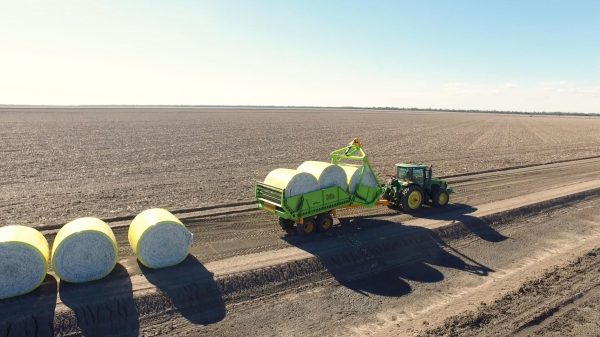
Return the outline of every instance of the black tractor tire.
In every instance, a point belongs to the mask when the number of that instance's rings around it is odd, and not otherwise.
[[[438,189],[433,193],[432,198],[432,203],[434,207],[443,207],[447,205],[449,201],[449,196],[448,192],[440,189]]]
[[[302,224],[298,223],[296,224],[296,228],[299,235],[305,236],[313,234],[316,230],[316,226],[315,219],[313,218],[305,218]]]
[[[423,204],[424,194],[422,190],[419,186],[415,185],[410,185],[402,191],[401,204],[403,211],[408,212],[412,212],[416,211],[421,208],[422,204]]]
[[[328,213],[324,213],[317,216],[316,220],[317,230],[320,232],[326,232],[332,228],[333,224],[333,219],[332,215]]]
[[[278,221],[279,224],[282,229],[287,230],[288,230],[294,227],[295,221],[283,218],[279,218]]]

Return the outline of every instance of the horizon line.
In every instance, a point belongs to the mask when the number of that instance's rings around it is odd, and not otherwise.
[[[553,111],[531,111],[531,112],[515,110],[465,109],[436,108],[406,107],[382,106],[323,106],[301,105],[217,105],[165,104],[47,104],[0,104],[0,108],[117,108],[121,107],[128,108],[151,108],[158,107],[162,108],[166,107],[197,108],[231,108],[254,109],[334,109],[361,110],[378,110],[401,111],[418,111],[453,112],[476,113],[518,114],[557,115],[592,116],[600,116],[600,112]]]

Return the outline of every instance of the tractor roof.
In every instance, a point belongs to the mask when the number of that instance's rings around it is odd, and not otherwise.
[[[428,166],[423,164],[407,163],[400,163],[396,164],[397,167],[414,168],[427,168]]]

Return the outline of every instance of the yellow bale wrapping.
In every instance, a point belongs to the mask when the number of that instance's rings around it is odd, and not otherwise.
[[[145,266],[151,268],[161,268],[175,265],[183,261],[187,256],[191,247],[193,239],[193,235],[178,218],[166,210],[157,208],[146,210],[137,215],[132,222],[129,228],[128,236],[129,242],[139,261]]]
[[[312,174],[317,180],[321,189],[337,186],[344,190],[347,190],[347,177],[343,168],[337,165],[326,162],[314,161],[306,161],[297,168],[298,171]]]
[[[319,184],[316,178],[312,174],[291,169],[280,168],[272,171],[268,174],[264,181],[265,184],[276,187],[285,191],[286,198],[314,191],[319,190]]]
[[[37,288],[43,281],[47,273],[48,268],[49,248],[48,242],[40,232],[33,228],[15,225],[15,226],[0,227],[0,299],[4,299],[28,293]]]
[[[345,171],[347,176],[348,192],[354,194],[358,186],[360,180],[361,172],[362,165],[341,164],[340,166]],[[365,167],[365,172],[361,184],[366,186],[373,187],[377,187],[378,185],[377,179],[375,177],[373,172]]]
[[[59,231],[54,241],[51,260],[54,272],[63,280],[74,283],[86,282],[100,279],[108,275],[114,268],[117,262],[118,256],[117,243],[114,234],[111,229],[106,223],[99,219],[91,217],[83,217],[70,222],[63,226]]]

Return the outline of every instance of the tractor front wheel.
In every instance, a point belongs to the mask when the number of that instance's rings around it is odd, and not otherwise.
[[[418,210],[422,206],[423,202],[423,193],[420,187],[416,186],[417,185],[413,185],[406,188],[402,191],[402,196],[401,201],[402,207],[405,212],[412,212]]]
[[[434,194],[432,198],[432,200],[434,207],[443,207],[447,205],[449,201],[449,195],[447,191],[441,190],[437,190]]]
[[[314,233],[316,229],[316,224],[314,219],[312,218],[305,218],[302,224],[298,223],[296,225],[297,232],[301,235],[309,235]]]

